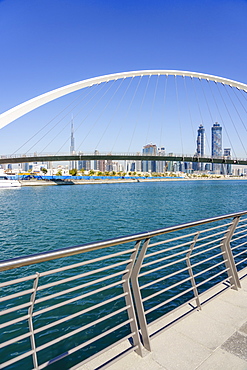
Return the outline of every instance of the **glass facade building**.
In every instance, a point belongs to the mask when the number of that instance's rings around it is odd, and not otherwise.
[[[224,175],[228,175],[232,174],[232,165],[230,164],[224,164],[223,167],[223,173]],[[231,149],[229,148],[225,148],[224,151],[224,155],[225,159],[231,159]]]
[[[197,143],[196,152],[196,156],[199,157],[203,157],[205,154],[205,130],[202,124],[200,124],[197,133],[197,138],[196,145]],[[204,170],[205,166],[205,164],[203,163],[198,163],[194,162],[193,169],[196,170]]]
[[[142,161],[142,172],[157,172],[157,162],[155,161]],[[142,150],[143,155],[157,155],[157,146],[154,144],[148,144],[143,147],[143,152]]]
[[[214,123],[211,129],[212,137],[212,148],[211,152],[212,158],[222,157],[222,128],[218,122]],[[218,174],[222,172],[222,165],[213,163],[212,166],[212,170],[214,173],[218,173]]]

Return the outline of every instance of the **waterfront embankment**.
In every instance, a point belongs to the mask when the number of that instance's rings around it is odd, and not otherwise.
[[[168,178],[156,178],[136,179],[132,178],[120,179],[99,179],[85,180],[81,179],[79,180],[71,178],[72,179],[58,180],[60,179],[52,180],[37,179],[25,180],[20,180],[22,186],[44,186],[65,185],[81,185],[104,184],[109,184],[132,183],[141,183],[139,182],[146,183],[152,182],[183,181],[194,181],[229,180],[240,180],[242,181],[247,180],[247,178],[243,177],[197,177],[189,178],[173,177]]]

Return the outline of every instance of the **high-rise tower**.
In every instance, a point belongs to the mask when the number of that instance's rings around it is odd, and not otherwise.
[[[211,129],[212,137],[212,150],[211,152],[212,158],[222,157],[222,128],[218,122],[214,123]],[[212,168],[213,172],[217,173],[221,173],[221,164],[214,164],[213,162]]]
[[[202,124],[200,124],[200,125],[197,132],[197,155],[200,157],[204,156],[205,152],[205,130]]]
[[[196,153],[197,157],[203,157],[205,153],[205,130],[202,124],[200,124],[197,133],[197,146]],[[204,163],[197,163],[197,170],[204,170]]]

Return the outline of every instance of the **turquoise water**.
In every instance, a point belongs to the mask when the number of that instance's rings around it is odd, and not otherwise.
[[[242,180],[238,181],[206,181],[176,181],[140,183],[104,184],[75,186],[24,187],[20,189],[0,189],[1,207],[0,213],[2,226],[0,233],[0,260],[7,259],[25,255],[63,248],[129,234],[162,228],[173,225],[215,216],[247,210],[246,192],[247,188],[247,182]],[[115,296],[117,289],[121,294],[121,286],[108,290],[104,295],[91,296],[89,301],[79,301],[75,304],[66,305],[64,310],[51,311],[33,321],[36,328],[84,308],[89,304],[97,303]],[[91,313],[70,321],[68,326],[62,325],[57,326],[47,332],[37,336],[37,345],[42,345],[62,333],[80,327],[82,322],[87,323],[99,317],[105,310],[109,311],[123,307],[124,302],[120,301],[102,308]],[[113,321],[109,320],[104,323],[59,344],[59,348],[50,348],[39,354],[40,363],[64,353],[74,346],[111,327]],[[117,332],[102,341],[74,353],[72,357],[68,357],[49,365],[49,369],[69,368],[89,355],[127,333],[126,328],[121,332]],[[54,265],[46,267],[46,263],[3,273],[2,280],[7,278],[9,274],[13,278],[33,273],[38,270],[55,268],[67,263],[79,262],[84,255],[71,257],[70,261],[62,259],[55,261]],[[13,334],[22,335],[28,331],[27,324],[20,323],[4,333],[4,340],[10,339]],[[0,354],[1,362],[17,350],[14,344]],[[24,352],[30,349],[30,343],[28,339],[18,343],[18,353]],[[32,362],[28,359],[19,363],[26,369],[32,368]],[[126,320],[126,312],[114,318],[114,323]],[[173,306],[167,307],[156,314],[163,314],[183,302],[179,301]],[[19,310],[14,317],[9,315],[8,320],[25,314],[25,310]],[[70,270],[58,278],[70,277]],[[166,299],[177,291],[169,292],[162,298]],[[72,294],[66,294],[61,300],[72,298]],[[18,304],[24,303],[26,298],[20,297]],[[159,301],[155,300],[147,303],[156,305]],[[55,287],[49,294],[55,293],[59,290]],[[147,320],[153,321],[156,313]],[[11,285],[10,294],[16,288]],[[147,289],[144,295],[153,292]],[[10,369],[15,369],[19,365],[13,365]],[[80,284],[75,280],[72,284]],[[97,256],[102,251],[96,251]],[[72,286],[67,287],[63,285],[64,290]],[[186,300],[192,297],[186,295]],[[54,302],[59,303],[59,297]]]
[[[239,211],[247,210],[247,181],[228,181],[220,180],[214,181],[206,180],[204,181],[177,181],[145,183],[104,184],[77,186],[24,187],[20,189],[0,189],[0,216],[1,220],[0,241],[0,260],[96,241],[129,234],[162,228],[168,226]]]

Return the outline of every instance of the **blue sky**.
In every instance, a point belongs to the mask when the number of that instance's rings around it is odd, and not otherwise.
[[[175,69],[195,71],[217,75],[247,83],[247,34],[246,30],[247,8],[247,0],[179,0],[175,1],[161,0],[144,1],[94,0],[88,1],[78,0],[0,0],[0,48],[1,52],[0,65],[0,113],[26,100],[61,86],[87,78],[110,73],[143,69]],[[29,120],[28,115],[18,124],[13,123],[0,131],[0,139],[0,154],[15,151],[17,143],[12,137],[17,137],[21,143],[30,130],[24,126]]]

